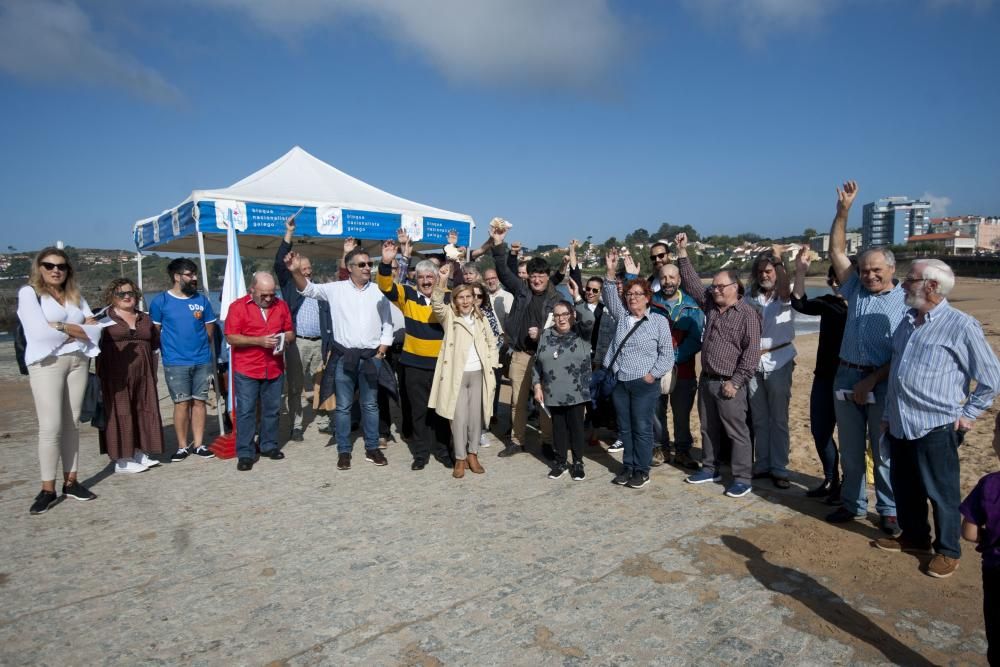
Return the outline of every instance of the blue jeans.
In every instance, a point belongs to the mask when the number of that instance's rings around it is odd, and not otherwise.
[[[255,458],[254,435],[257,431],[256,416],[258,401],[260,404],[259,442],[261,453],[266,455],[278,450],[277,437],[281,397],[284,380],[283,375],[270,379],[256,379],[234,372],[234,386],[236,394],[237,436],[237,458]]]
[[[689,454],[693,444],[693,438],[690,428],[690,416],[693,408],[698,387],[697,378],[678,378],[672,394],[660,396],[654,422],[654,441],[669,451],[672,445],[677,454]],[[667,418],[668,406],[673,419],[674,437],[671,439]]]
[[[814,377],[811,390],[810,401],[810,426],[817,453],[823,468],[825,481],[832,482],[839,481],[839,457],[836,443],[833,438],[836,422],[833,387],[833,381],[829,378]]]
[[[757,371],[751,378],[748,387],[749,404],[753,423],[755,464],[753,469],[757,473],[770,473],[773,477],[787,479],[789,475],[788,467],[790,443],[788,422],[792,380],[795,362],[791,361],[776,370],[768,372]]]
[[[840,441],[841,464],[843,469],[843,476],[841,496],[845,509],[859,516],[867,513],[867,499],[865,453],[866,447],[870,447],[874,461],[876,509],[881,516],[896,515],[896,507],[894,499],[886,453],[879,450],[880,424],[883,412],[887,388],[887,382],[881,382],[874,388],[875,404],[858,405],[851,400],[840,400],[835,398],[835,410]],[[852,390],[854,384],[868,374],[863,371],[842,366],[837,371],[834,385],[835,391],[841,389]]]
[[[335,421],[336,438],[338,453],[352,453],[354,443],[350,440],[351,426],[351,412],[354,402],[355,391],[358,391],[361,410],[361,421],[366,451],[378,449],[379,427],[378,388],[377,381],[371,380],[359,369],[365,364],[364,360],[358,369],[344,369],[344,358],[339,358],[335,370],[335,394],[336,398]],[[378,366],[383,362],[373,357],[372,361]]]
[[[960,530],[961,518],[959,507],[961,501],[958,450],[961,437],[949,423],[944,428],[932,431],[914,441],[887,435],[891,448],[891,478],[897,504],[899,524],[905,539],[915,542],[929,542],[931,531],[927,513],[927,501],[930,501],[935,527],[935,538],[933,544],[935,552],[953,558],[960,558]]]
[[[658,381],[649,384],[642,378],[634,380],[619,381],[612,392],[612,400],[617,413],[618,437],[623,442],[623,467],[626,472],[640,472],[649,473],[652,458],[654,413],[660,393],[660,385]]]

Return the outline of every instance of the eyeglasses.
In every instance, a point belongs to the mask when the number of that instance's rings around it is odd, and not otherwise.
[[[559,313],[553,312],[553,318],[567,318],[571,316],[571,312],[561,312]]]
[[[136,291],[114,291],[114,296],[119,299],[134,298],[136,297]]]
[[[736,282],[732,282],[724,284],[712,284],[709,289],[716,292],[722,292],[725,288],[736,284]]]
[[[52,263],[42,261],[44,262],[40,262],[41,266],[47,270],[51,271],[56,270],[63,272],[67,271],[69,265],[65,263]]]
[[[590,288],[588,287],[583,290],[586,292],[596,294],[601,292],[600,288]]]
[[[184,272],[180,274],[183,277],[189,278],[193,279],[197,277],[197,273],[188,272]]]
[[[903,282],[911,284],[922,282],[926,282],[926,279],[920,278],[912,278],[908,276],[904,278]]]
[[[362,268],[373,268],[375,265],[375,263],[371,261],[367,262],[356,262],[352,264],[353,267]]]
[[[666,251],[661,253],[651,254],[650,256],[651,260],[657,260],[665,258],[667,255]]]
[[[626,297],[629,298],[636,298],[645,297],[647,293],[643,292],[630,291],[626,293]]]

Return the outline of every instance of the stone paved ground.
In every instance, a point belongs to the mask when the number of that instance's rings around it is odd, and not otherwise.
[[[528,453],[508,460],[495,459],[496,446],[483,452],[487,474],[456,481],[439,465],[411,473],[404,445],[391,445],[385,469],[366,463],[359,444],[352,471],[335,471],[335,451],[316,435],[288,446],[284,462],[261,461],[251,473],[237,473],[234,461],[188,460],[132,476],[108,475],[91,427],[83,427],[81,471],[100,498],[88,504],[65,500],[41,517],[26,513],[37,486],[34,417],[27,382],[6,373],[0,394],[0,517],[4,532],[0,553],[0,665],[180,664],[185,665],[487,665],[685,665],[938,664],[984,664],[985,641],[981,626],[958,624],[930,587],[925,600],[895,611],[879,591],[845,594],[833,579],[772,563],[755,545],[754,530],[812,520],[766,493],[739,500],[726,499],[717,485],[686,486],[678,469],[657,468],[651,486],[636,492],[609,485],[614,460],[602,453],[587,462],[587,481],[547,480],[545,466]],[[967,558],[966,581],[975,582],[975,559]]]

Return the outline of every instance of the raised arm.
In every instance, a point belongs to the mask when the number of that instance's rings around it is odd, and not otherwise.
[[[606,276],[602,289],[602,296],[604,305],[606,310],[616,321],[625,315],[625,308],[619,295],[617,289],[618,282],[616,273],[618,262],[618,252],[616,248],[610,248],[605,255]]]
[[[805,246],[803,246],[796,257],[795,264],[795,278],[793,292],[793,296],[797,299],[804,299],[806,292],[805,282],[807,270],[811,263],[809,253],[809,249]]]
[[[313,293],[305,294],[309,283],[308,279],[302,274],[301,267],[301,260],[297,253],[293,252],[288,252],[283,259],[286,268],[289,272],[296,285],[296,289],[301,293],[314,298],[321,298],[326,301],[325,297],[316,297]]]
[[[492,255],[497,273],[502,285],[509,291],[514,294],[518,294],[526,288],[522,281],[516,275],[516,260],[513,272],[507,262],[509,254],[507,246],[504,241],[506,234],[506,230],[502,230],[491,229],[490,234],[492,242]]]
[[[701,308],[705,308],[705,288],[689,260],[687,251],[688,239],[686,233],[682,232],[676,235],[675,240],[678,260],[677,264],[681,279],[682,290],[691,296]]]
[[[292,278],[291,273],[286,266],[284,261],[285,257],[292,249],[292,240],[295,228],[295,222],[294,215],[285,221],[286,230],[282,241],[277,251],[273,267],[275,276],[276,276],[280,287],[284,288]]]
[[[405,291],[402,285],[394,280],[391,263],[396,256],[396,244],[390,240],[385,240],[382,245],[381,258],[376,275],[376,283],[381,292],[393,303],[401,309],[405,301]]]
[[[838,200],[836,214],[831,227],[830,238],[830,256],[831,262],[840,284],[844,285],[853,270],[846,252],[846,230],[850,209],[857,195],[858,189],[857,183],[853,180],[843,183],[843,189],[837,189]]]
[[[449,305],[445,303],[445,295],[448,291],[448,284],[451,274],[451,263],[445,262],[439,269],[437,281],[432,292],[431,301],[432,310],[439,323],[445,325],[448,321],[449,313],[451,309]]]
[[[775,291],[780,302],[785,303],[789,301],[791,296],[791,286],[789,276],[784,264],[781,260],[780,255],[774,257],[776,262],[773,266],[776,274]]]

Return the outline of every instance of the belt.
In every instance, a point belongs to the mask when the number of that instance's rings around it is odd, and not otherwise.
[[[702,376],[711,380],[726,381],[730,381],[731,377],[707,372],[703,371]]]
[[[785,343],[775,346],[771,348],[761,350],[761,354],[770,353],[788,346],[793,343],[790,341]]]
[[[297,335],[296,338],[298,339],[302,339],[312,341],[317,341],[322,340],[320,336],[311,337],[313,336],[301,336]]]
[[[866,366],[853,364],[846,361],[842,359],[839,359],[839,365],[847,368],[870,372],[877,370],[877,367],[873,366]]]

